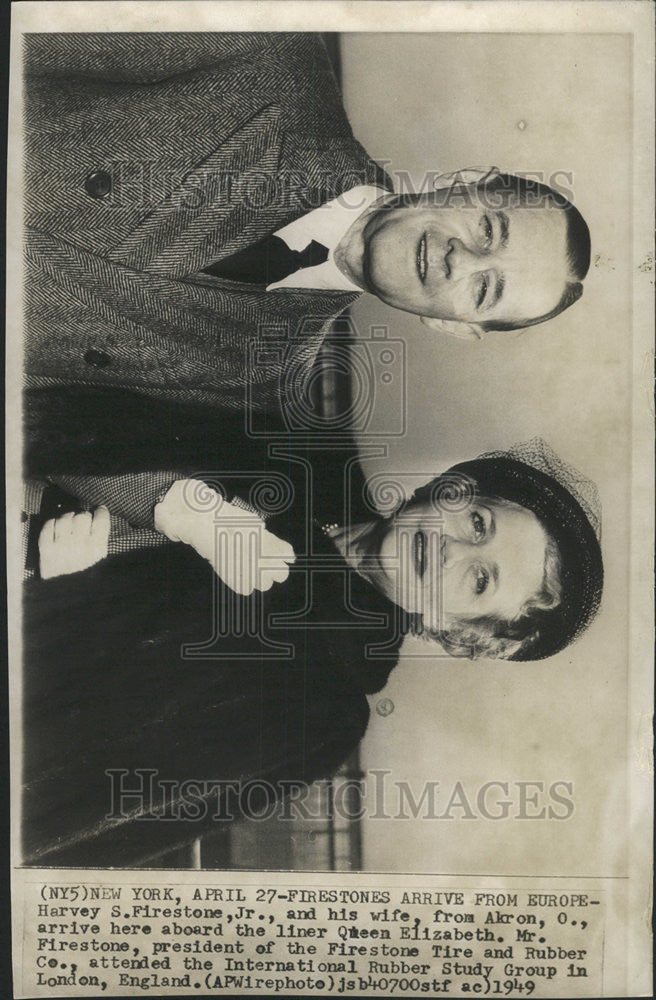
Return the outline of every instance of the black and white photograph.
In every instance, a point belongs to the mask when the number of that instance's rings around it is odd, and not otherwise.
[[[648,884],[651,843],[649,567],[653,545],[652,422],[649,399],[654,254],[650,234],[654,31],[643,4],[551,3],[531,4],[16,3],[12,5],[7,362],[10,691],[15,996],[400,995],[587,997],[651,994]]]

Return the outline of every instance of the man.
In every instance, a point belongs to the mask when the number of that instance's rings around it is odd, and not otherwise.
[[[438,330],[462,337],[530,325],[555,315],[578,298],[589,262],[589,234],[578,212],[562,196],[507,175],[482,174],[423,196],[394,196],[389,179],[353,138],[322,41],[314,34],[37,34],[26,38],[26,368],[28,389],[50,391],[50,425],[41,428],[43,438],[71,405],[71,388],[121,389],[159,400],[239,412],[245,404],[280,416],[289,393],[301,394],[323,339],[338,315],[364,290],[401,309],[416,313]],[[75,483],[75,492],[90,506],[103,502],[131,523],[150,526],[166,480],[146,474],[133,484]],[[155,525],[171,537],[185,537],[175,526],[185,513],[178,509]],[[124,419],[117,399],[116,422]]]
[[[27,369],[30,385],[114,385],[158,396],[241,409],[245,383],[256,382],[256,406],[277,408],[280,367],[298,359],[299,379],[308,370],[329,325],[364,289],[399,308],[437,320],[437,329],[460,335],[529,325],[554,315],[578,297],[589,262],[589,235],[580,214],[560,195],[513,177],[483,175],[453,188],[415,196],[394,196],[388,178],[353,138],[322,41],[316,34],[36,34],[26,38],[26,77]],[[259,371],[252,347],[273,331],[289,343],[288,354]]]

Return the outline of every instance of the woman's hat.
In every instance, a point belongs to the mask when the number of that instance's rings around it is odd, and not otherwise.
[[[544,610],[532,610],[529,618],[520,619],[516,624],[518,639],[534,634],[534,639],[509,658],[513,660],[537,660],[559,653],[587,628],[599,608],[603,584],[603,568],[600,541],[600,506],[596,488],[592,482],[559,458],[542,439],[536,438],[504,452],[490,452],[472,461],[460,463],[448,470],[448,474],[464,475],[472,479],[482,495],[500,497],[533,511],[559,548],[560,557],[561,602],[556,607]]]

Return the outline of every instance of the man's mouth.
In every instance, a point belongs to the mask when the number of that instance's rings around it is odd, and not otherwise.
[[[418,244],[416,253],[417,271],[419,278],[422,283],[425,283],[428,265],[427,250],[427,242],[426,233],[424,232],[421,237]]]

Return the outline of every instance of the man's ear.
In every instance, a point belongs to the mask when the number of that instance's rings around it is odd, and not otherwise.
[[[490,180],[501,173],[497,167],[472,167],[438,175],[434,181],[434,186],[435,190],[464,186],[475,185],[479,185]]]
[[[461,339],[470,340],[482,340],[483,336],[483,329],[480,324],[422,316],[421,322],[437,332],[447,334]]]

